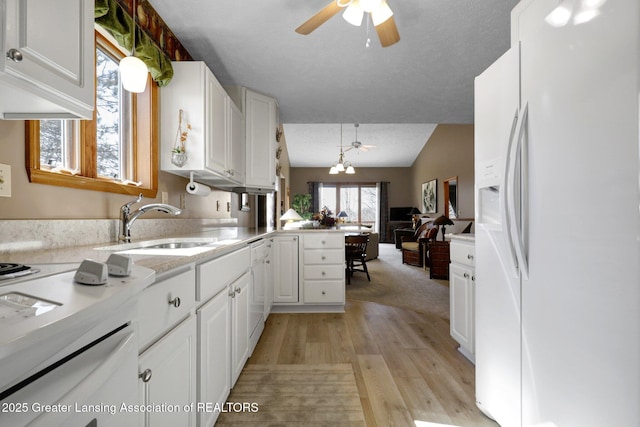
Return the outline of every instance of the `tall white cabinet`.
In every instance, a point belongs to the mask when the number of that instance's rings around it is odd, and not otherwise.
[[[262,188],[275,190],[276,177],[275,170],[275,150],[276,142],[275,137],[277,121],[277,107],[275,99],[245,88],[245,103],[244,108],[246,123],[246,142],[247,146],[246,157],[246,172],[245,183],[247,187]]]
[[[0,45],[2,49],[2,59],[0,63],[0,113],[3,119],[31,119],[54,118],[75,119],[80,118],[91,119],[93,115],[95,90],[94,81],[94,59],[95,55],[94,28],[94,2],[90,0],[59,0],[55,1],[41,0],[31,1],[5,0],[0,3],[4,8],[0,17]]]
[[[450,253],[451,261],[449,268],[450,306],[450,334],[460,345],[459,350],[463,355],[473,362],[475,361],[475,252],[473,235],[451,235]]]

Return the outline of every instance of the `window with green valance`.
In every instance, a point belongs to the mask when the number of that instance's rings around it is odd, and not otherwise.
[[[95,22],[109,32],[122,47],[128,51],[132,51],[132,32],[133,18],[120,6],[116,0],[95,0]],[[169,57],[155,45],[154,41],[141,29],[136,24],[135,29],[136,33],[135,38],[136,43],[135,50],[135,56],[139,58],[146,64],[153,79],[160,86],[166,86],[170,81],[173,76],[173,69]]]

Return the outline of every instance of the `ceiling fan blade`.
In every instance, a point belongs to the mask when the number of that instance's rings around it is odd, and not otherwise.
[[[390,17],[390,18],[375,27],[382,47],[387,47],[392,45],[398,42],[400,38],[393,16]]]
[[[316,29],[321,25],[338,13],[345,6],[340,6],[336,0],[332,0],[330,4],[325,7],[297,28],[295,31],[300,34],[307,35]]]

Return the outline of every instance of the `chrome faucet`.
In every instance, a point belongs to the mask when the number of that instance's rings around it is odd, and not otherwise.
[[[118,240],[128,243],[131,241],[130,228],[137,218],[149,211],[154,210],[174,215],[179,215],[182,211],[175,207],[167,204],[157,203],[150,204],[139,207],[136,211],[131,212],[130,208],[132,204],[139,203],[143,197],[141,193],[135,200],[129,202],[122,206],[120,210],[121,230]]]

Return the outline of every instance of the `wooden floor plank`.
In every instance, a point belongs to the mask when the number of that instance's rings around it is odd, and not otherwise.
[[[368,355],[358,355],[359,363],[377,425],[384,426],[408,426],[412,424],[412,417],[396,384],[391,373],[388,368],[382,355]]]

